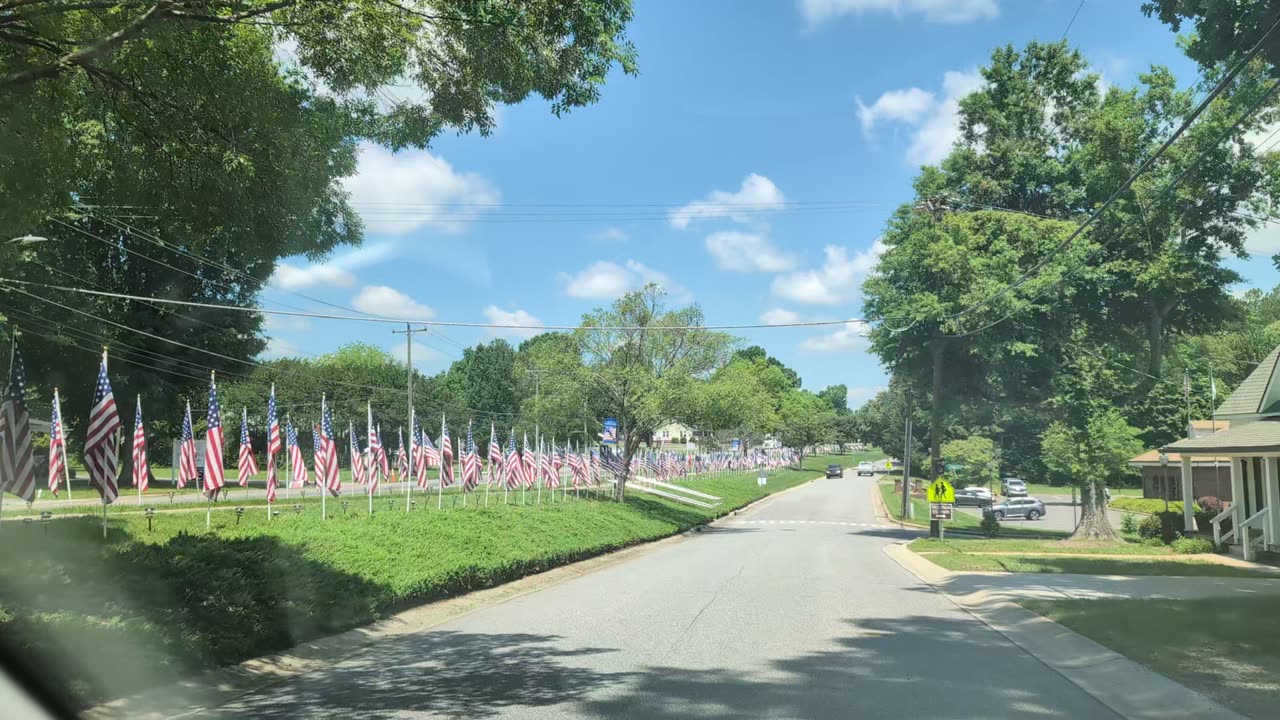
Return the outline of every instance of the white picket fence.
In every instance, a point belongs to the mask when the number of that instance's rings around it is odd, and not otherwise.
[[[634,476],[629,484],[635,489],[685,504],[707,509],[713,509],[722,503],[722,498],[684,487],[660,481],[650,477]]]

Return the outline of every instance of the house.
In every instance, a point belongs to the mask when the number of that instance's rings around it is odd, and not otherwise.
[[[1130,459],[1129,464],[1139,468],[1142,479],[1143,497],[1178,501],[1183,500],[1181,455],[1177,453],[1162,453],[1158,450],[1150,450]],[[1210,496],[1226,501],[1231,500],[1230,459],[1226,457],[1197,457],[1192,460],[1193,490],[1192,499]],[[1195,420],[1190,423],[1187,437],[1191,439],[1200,438],[1230,428],[1230,420]]]
[[[669,445],[674,443],[683,444],[687,442],[692,442],[694,437],[694,431],[688,427],[678,422],[670,422],[654,431],[653,438],[653,443],[660,445]]]
[[[1198,458],[1228,458],[1232,501],[1230,506],[1210,522],[1211,528],[1198,528],[1203,534],[1212,531],[1216,540],[1241,544],[1246,559],[1252,559],[1257,549],[1280,550],[1280,511],[1274,510],[1280,502],[1280,468],[1276,465],[1280,459],[1280,346],[1277,346],[1217,409],[1214,419],[1230,421],[1230,427],[1201,437],[1192,437],[1169,444],[1160,450],[1166,454],[1177,453],[1181,467],[1182,497],[1194,497],[1193,464]],[[1186,531],[1197,531],[1193,504],[1184,502],[1184,520]],[[1230,529],[1224,528],[1222,522],[1231,519]]]

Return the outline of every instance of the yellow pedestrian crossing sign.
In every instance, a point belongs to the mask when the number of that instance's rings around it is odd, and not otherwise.
[[[928,501],[931,503],[955,503],[955,494],[954,487],[942,477],[938,477],[928,488]]]

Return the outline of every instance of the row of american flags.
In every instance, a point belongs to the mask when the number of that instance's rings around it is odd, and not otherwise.
[[[353,481],[374,495],[383,479],[411,481],[424,490],[429,487],[428,468],[438,469],[439,490],[460,481],[463,492],[472,492],[481,484],[523,491],[539,485],[552,489],[561,487],[565,468],[573,489],[599,485],[605,475],[620,476],[626,470],[623,455],[610,446],[592,447],[538,443],[531,449],[527,432],[518,448],[514,427],[504,447],[492,422],[485,456],[480,455],[470,422],[464,441],[455,444],[442,414],[437,446],[414,415],[407,449],[401,429],[393,467],[369,405],[364,448],[352,422],[348,425],[349,447],[347,458]],[[299,489],[313,482],[335,497],[341,493],[340,451],[331,409],[322,395],[321,416],[312,427],[312,467],[308,467],[295,426],[289,417],[281,424],[273,385],[267,402],[266,484],[268,502],[274,502],[280,482],[277,466],[283,466],[288,486]],[[15,344],[6,396],[0,411],[0,488],[29,502],[34,499],[36,481],[29,413],[26,407],[26,375]],[[85,442],[85,464],[89,480],[107,505],[119,498],[117,479],[122,424],[108,377],[108,355],[104,349],[93,397]],[[227,485],[223,461],[224,436],[215,374],[210,374],[202,475],[189,401],[186,408],[178,448],[177,488],[196,483],[210,498]],[[790,451],[690,454],[649,450],[635,453],[629,472],[667,480],[689,475],[784,466],[795,458]],[[67,473],[66,435],[61,416],[59,392],[55,389],[52,407],[47,487],[56,494]],[[132,441],[132,482],[139,492],[147,491],[150,475],[141,397],[135,406],[135,426]],[[242,411],[237,466],[237,484],[245,487],[260,471],[251,442],[246,408]]]

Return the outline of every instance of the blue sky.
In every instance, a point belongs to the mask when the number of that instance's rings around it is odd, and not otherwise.
[[[710,324],[859,317],[859,284],[874,264],[876,239],[891,208],[910,198],[910,183],[919,165],[944,155],[954,129],[954,99],[976,87],[976,71],[997,44],[1060,39],[1078,5],[1077,0],[701,0],[687,3],[639,0],[629,34],[639,51],[640,75],[611,75],[598,104],[556,118],[540,99],[501,109],[495,134],[441,137],[429,151],[396,154],[367,146],[349,189],[368,226],[365,246],[320,264],[288,259],[264,295],[264,306],[322,308],[299,294],[380,315],[478,322],[575,324],[583,313],[650,279],[663,283],[677,301],[699,302]],[[1151,63],[1168,64],[1185,84],[1196,76],[1167,27],[1140,14],[1138,1],[1087,0],[1068,35],[1108,83],[1126,85]],[[796,369],[811,390],[844,382],[855,406],[885,385],[886,375],[867,350],[857,325],[830,328],[761,330],[740,333]],[[356,339],[403,354],[403,338],[375,324],[271,319],[269,355],[317,355]],[[445,368],[466,346],[494,336],[492,330],[454,329],[419,339],[414,363],[429,373]],[[1254,260],[1232,262],[1252,286],[1268,288],[1280,281],[1268,258],[1280,245],[1280,235],[1258,238]],[[506,331],[515,343],[529,334]]]

